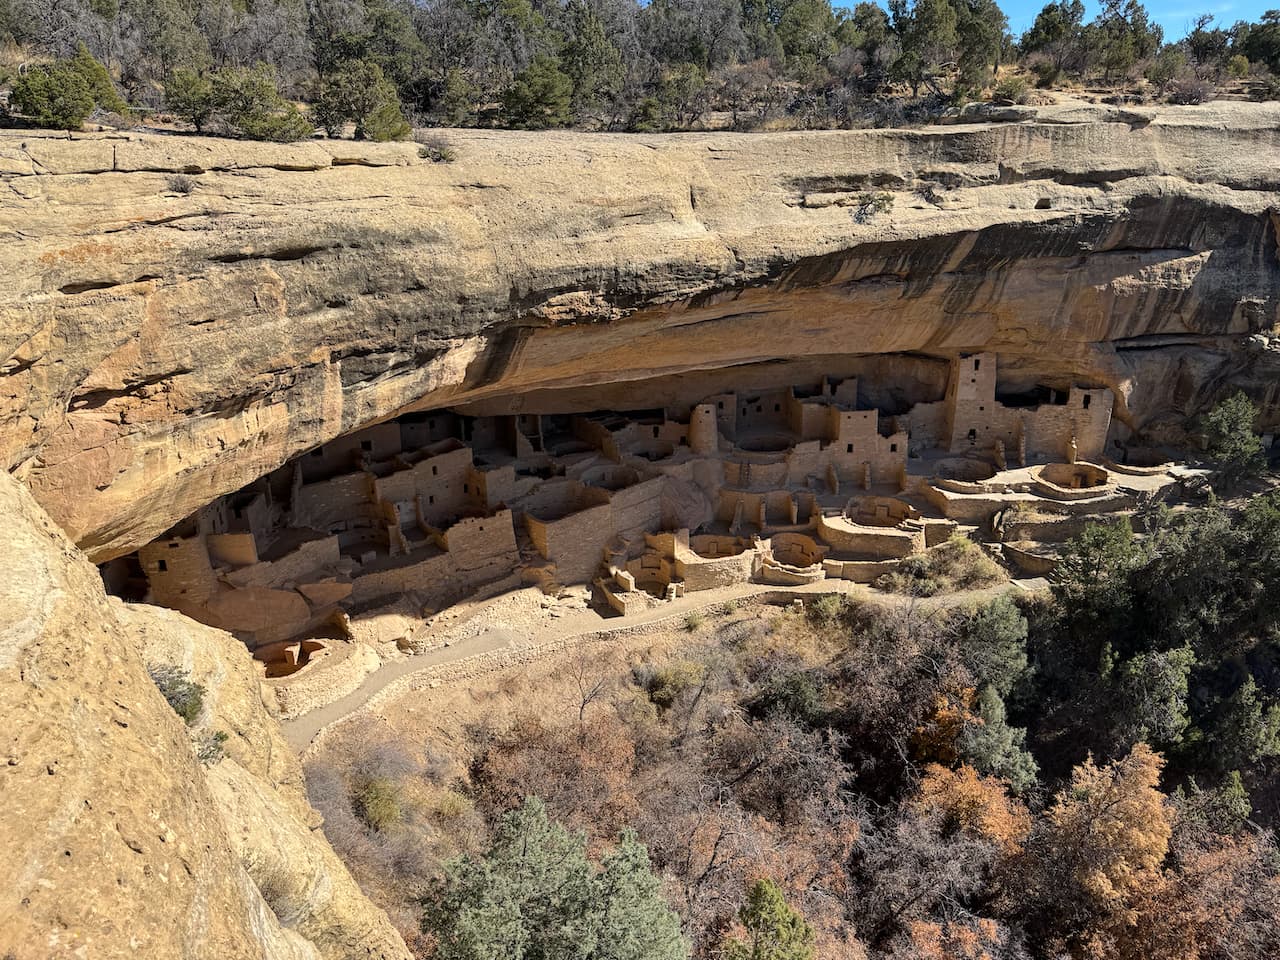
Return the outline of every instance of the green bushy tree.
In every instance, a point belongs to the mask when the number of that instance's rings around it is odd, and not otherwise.
[[[1052,77],[1061,72],[1078,52],[1080,47],[1085,8],[1081,0],[1062,0],[1046,5],[1037,16],[1031,28],[1024,33],[1020,41],[1020,49],[1023,54],[1041,54],[1046,57],[1052,69]]]
[[[283,142],[292,142],[311,135],[312,127],[293,105],[279,94],[275,70],[264,64],[248,68],[232,67],[215,72],[211,77],[213,101],[216,109],[230,129],[250,139]]]
[[[395,85],[387,79],[379,65],[370,61],[348,61],[325,77],[315,108],[317,120],[332,136],[338,136],[347,121],[355,122],[355,137],[379,142],[402,139],[409,135],[410,127],[403,115]]]
[[[299,141],[312,133],[312,127],[293,105],[279,93],[275,71],[267,65],[261,63],[253,67],[231,67],[205,74],[185,69],[176,70],[170,75],[166,90],[166,102],[172,111],[202,131],[215,123],[230,132],[250,139],[283,142]]]
[[[906,0],[890,0],[889,6],[894,32],[897,36],[901,51],[892,68],[893,75],[911,86],[913,96],[919,94],[920,87],[935,76],[942,64],[954,60],[958,42],[958,19],[955,7],[947,0],[915,0],[910,6]]]
[[[84,80],[97,107],[110,112],[124,115],[128,114],[128,106],[118,93],[106,67],[92,55],[84,43],[78,43],[76,52],[67,62]]]
[[[814,932],[801,914],[787,903],[779,886],[772,880],[766,878],[756,881],[750,888],[746,901],[739,912],[739,919],[748,934],[746,940],[730,940],[724,952],[724,960],[811,960],[815,955]]]
[[[570,36],[561,53],[564,72],[572,83],[572,101],[574,112],[580,116],[597,110],[614,102],[621,93],[624,77],[624,69],[621,52],[609,38],[601,20],[584,0],[572,0],[567,9],[571,25]]]
[[[1219,700],[1212,728],[1212,742],[1209,746],[1208,754],[1221,770],[1243,768],[1261,759],[1280,755],[1280,706],[1262,692],[1253,677],[1249,676],[1229,695]]]
[[[490,848],[482,857],[464,857],[451,862],[425,901],[422,928],[438,940],[438,960],[589,960],[606,957],[616,960],[684,960],[689,948],[680,932],[678,918],[663,901],[645,849],[629,835],[595,867],[587,857],[585,839],[550,820],[541,801],[530,799],[501,820]]]
[[[506,122],[513,126],[526,129],[542,129],[567,126],[572,119],[571,100],[573,89],[573,82],[561,69],[559,59],[541,53],[530,63],[529,67],[517,75],[503,97],[503,115]]]
[[[1163,38],[1163,29],[1150,20],[1147,10],[1136,0],[1104,0],[1100,14],[1084,31],[1084,44],[1089,48],[1108,80],[1122,77],[1137,63],[1154,55],[1159,48]]]
[[[39,126],[53,129],[78,130],[93,110],[95,104],[90,88],[81,75],[65,62],[30,68],[13,81],[12,102],[17,109]]]
[[[1258,475],[1266,465],[1261,440],[1252,430],[1257,414],[1257,409],[1244,393],[1237,393],[1215,406],[1204,418],[1203,427],[1206,440],[1206,453],[1216,465],[1219,476],[1229,484],[1241,482]]]
[[[167,108],[180,118],[192,124],[198,132],[203,132],[215,112],[213,86],[208,76],[192,69],[180,68],[172,72],[165,85],[165,101]]]
[[[1038,784],[1038,765],[1026,746],[1026,730],[1009,725],[1003,699],[993,687],[985,686],[978,692],[976,718],[980,722],[966,724],[959,747],[960,756],[973,765],[980,773],[998,777],[1007,782],[1015,793],[1023,794],[1033,789]]]
[[[1240,52],[1251,63],[1263,63],[1273,72],[1280,75],[1280,9],[1273,9],[1264,13],[1259,22],[1248,27],[1246,32],[1240,42]]]
[[[16,78],[12,88],[13,102],[20,112],[29,117],[39,126],[56,129],[76,130],[80,128],[91,113],[98,108],[119,114],[128,114],[128,108],[118,93],[105,66],[90,54],[82,42],[72,58],[30,68]]]

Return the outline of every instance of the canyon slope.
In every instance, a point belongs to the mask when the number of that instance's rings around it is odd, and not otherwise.
[[[454,161],[432,163],[415,145],[316,141],[286,146],[140,133],[55,137],[26,132],[0,135],[0,436],[0,458],[89,557],[97,562],[132,551],[212,499],[337,436],[408,410],[441,407],[497,413],[656,407],[720,378],[746,388],[784,382],[851,357],[903,364],[976,350],[998,351],[1002,374],[1015,384],[1061,380],[1109,386],[1117,395],[1115,440],[1181,440],[1191,417],[1237,386],[1263,406],[1265,429],[1279,423],[1277,343],[1268,336],[1280,320],[1280,104],[1215,103],[1199,107],[1124,109],[1077,104],[979,113],[930,129],[658,136],[448,131]]]
[[[0,955],[18,960],[41,957],[262,958],[266,960],[408,960],[410,955],[386,916],[367,900],[318,829],[321,819],[305,800],[301,767],[266,707],[256,666],[239,640],[175,613],[106,597],[98,573],[13,478],[0,475],[0,600],[8,620],[0,637],[0,860]],[[172,666],[204,687],[203,707],[189,729],[165,701],[147,672],[154,665]],[[221,759],[203,764],[194,753],[192,738],[208,743],[222,733]]]

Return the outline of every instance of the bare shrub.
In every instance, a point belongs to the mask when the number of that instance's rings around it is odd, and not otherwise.
[[[202,712],[205,690],[201,684],[193,682],[181,668],[173,665],[154,664],[147,667],[150,677],[173,710],[190,726],[194,724]]]
[[[997,83],[992,93],[993,102],[1020,105],[1027,103],[1029,96],[1029,88],[1026,80],[1020,77],[1009,77]]]
[[[1006,579],[1003,569],[975,543],[963,537],[953,536],[947,543],[903,560],[895,570],[879,578],[874,585],[879,589],[918,596],[927,596],[960,590],[979,589],[994,585]]]
[[[176,174],[168,177],[166,182],[168,189],[171,193],[182,195],[189,195],[194,192],[197,186],[197,182],[193,177],[183,174]]]
[[[416,131],[413,138],[419,145],[419,158],[437,163],[444,163],[453,162],[457,157],[456,151],[447,138],[440,134],[427,131]]]
[[[1194,77],[1187,77],[1174,80],[1168,85],[1168,98],[1171,103],[1185,105],[1205,103],[1211,99],[1216,91],[1216,87],[1211,81]]]

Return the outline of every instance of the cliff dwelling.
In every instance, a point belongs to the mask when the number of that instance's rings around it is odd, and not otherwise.
[[[324,656],[326,641],[348,638],[359,621],[392,605],[425,619],[465,599],[534,584],[551,593],[569,585],[590,585],[601,610],[626,617],[694,591],[750,581],[786,587],[832,578],[870,583],[906,558],[938,545],[960,530],[1007,542],[1008,557],[1041,574],[1053,564],[1042,544],[1066,540],[1083,516],[1132,510],[1139,495],[1171,481],[1164,468],[1122,468],[1104,456],[1114,401],[1110,390],[1079,385],[1004,396],[998,390],[998,355],[978,352],[949,360],[943,395],[887,411],[861,399],[857,376],[707,396],[686,406],[625,412],[531,413],[473,416],[450,410],[412,412],[326,443],[239,491],[211,503],[133,555],[103,565],[104,578],[117,593],[167,606],[237,635],[280,677]],[[1052,518],[1036,528],[1004,531],[1001,522],[1010,507]]]

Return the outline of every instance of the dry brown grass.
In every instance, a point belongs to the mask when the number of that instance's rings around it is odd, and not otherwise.
[[[975,543],[961,536],[954,536],[945,543],[903,561],[896,570],[880,578],[875,584],[878,588],[896,593],[927,597],[946,593],[987,588],[1007,581],[1008,577],[1004,570]]]

